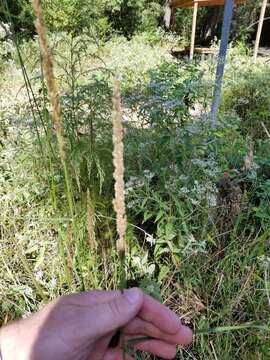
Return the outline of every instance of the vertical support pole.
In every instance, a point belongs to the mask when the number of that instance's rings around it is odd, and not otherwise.
[[[218,58],[218,62],[217,66],[215,83],[213,99],[211,111],[211,123],[212,127],[216,127],[216,118],[219,108],[221,96],[221,91],[224,73],[228,44],[231,24],[233,11],[234,0],[226,0],[224,12],[221,41]]]
[[[267,5],[267,0],[263,0],[260,16],[259,23],[257,31],[256,39],[255,44],[253,57],[253,61],[256,62],[257,58],[260,41],[262,30],[264,19],[265,14]]]
[[[194,53],[195,43],[196,27],[197,19],[198,5],[198,1],[194,2],[193,13],[192,31],[191,39],[190,54],[190,59],[193,59]]]

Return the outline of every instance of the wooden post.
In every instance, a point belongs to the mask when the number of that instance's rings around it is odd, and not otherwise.
[[[256,40],[254,49],[254,53],[253,58],[254,62],[256,62],[257,58],[260,41],[261,35],[264,19],[266,9],[267,5],[267,0],[263,0],[260,16],[259,23],[257,31]]]
[[[195,42],[196,28],[197,19],[198,5],[198,1],[194,2],[193,13],[192,31],[191,41],[190,52],[190,59],[193,59],[194,53]]]

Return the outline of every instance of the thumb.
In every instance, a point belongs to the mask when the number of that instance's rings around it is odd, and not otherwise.
[[[91,337],[97,338],[105,335],[110,332],[114,331],[128,323],[131,320],[136,317],[142,306],[143,302],[143,293],[140,289],[136,288],[132,288],[124,291],[120,296],[108,302],[96,305],[91,309],[88,320],[88,328],[90,323],[90,327]]]

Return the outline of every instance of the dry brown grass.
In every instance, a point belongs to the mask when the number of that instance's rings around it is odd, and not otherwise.
[[[95,234],[94,219],[94,214],[93,207],[90,195],[90,192],[88,188],[87,191],[86,198],[87,218],[87,224],[88,240],[90,248],[94,251],[95,250],[97,245],[96,242]]]
[[[55,79],[54,72],[52,57],[50,53],[46,36],[45,24],[43,19],[41,5],[39,0],[32,0],[33,8],[35,13],[36,19],[35,24],[39,39],[44,75],[47,85],[49,97],[52,108],[52,118],[54,125],[56,133],[61,161],[65,163],[66,156],[64,136],[61,112],[62,114],[61,106],[59,100],[58,92]]]
[[[126,247],[125,240],[125,235],[127,226],[126,211],[125,207],[124,172],[124,160],[123,153],[124,155],[123,135],[122,114],[121,103],[120,86],[120,82],[118,79],[114,79],[113,96],[112,100],[113,104],[113,111],[112,115],[113,127],[113,158],[114,170],[115,190],[114,209],[116,213],[117,217],[117,231],[119,237],[117,241],[117,249],[120,257],[124,257]]]
[[[56,134],[60,157],[62,165],[64,171],[66,187],[66,191],[69,207],[71,218],[74,214],[73,201],[71,181],[70,181],[66,159],[67,158],[66,154],[63,123],[62,118],[62,111],[60,103],[59,98],[54,72],[52,57],[50,53],[46,36],[45,24],[43,19],[41,5],[39,0],[32,0],[33,8],[35,13],[36,19],[35,24],[39,39],[44,75],[47,85],[50,103],[52,108],[52,119],[54,126]]]

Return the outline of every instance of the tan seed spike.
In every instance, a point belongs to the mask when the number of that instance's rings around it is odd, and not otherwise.
[[[87,209],[87,225],[88,239],[90,247],[93,251],[96,247],[95,228],[94,225],[94,215],[92,203],[89,189],[87,189],[86,201]]]
[[[114,175],[115,185],[115,198],[113,203],[114,207],[117,217],[117,231],[119,237],[117,241],[117,249],[120,257],[124,257],[125,253],[126,246],[125,241],[125,236],[127,225],[125,204],[124,173],[124,155],[123,135],[122,114],[121,103],[120,86],[120,82],[118,78],[114,79],[112,103],[113,105],[112,122],[113,120],[113,147],[114,145],[113,153]]]
[[[63,134],[63,128],[61,114],[61,108],[60,104],[54,75],[53,64],[50,52],[49,51],[46,35],[45,27],[41,9],[40,0],[32,0],[32,3],[36,18],[35,24],[39,39],[40,46],[45,79],[47,84],[49,97],[52,108],[52,117],[56,133],[59,149],[61,161],[64,162],[66,158],[64,137]]]

